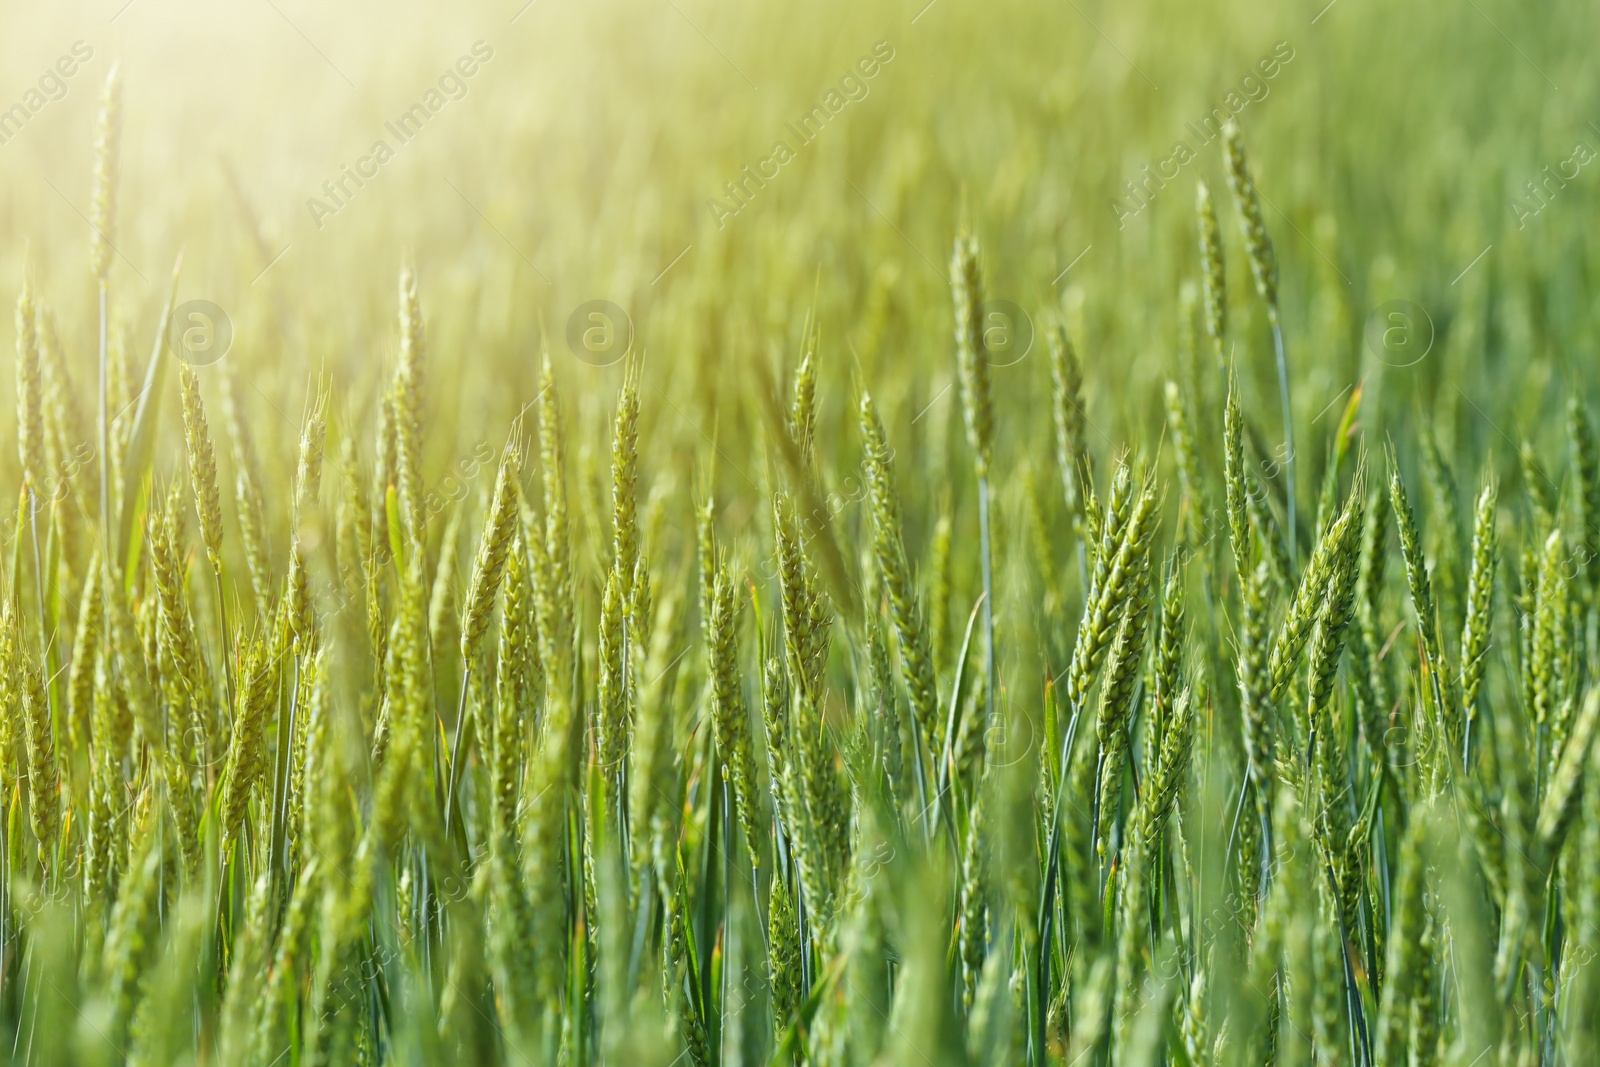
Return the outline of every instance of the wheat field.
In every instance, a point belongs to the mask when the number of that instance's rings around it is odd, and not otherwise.
[[[695,0],[356,5],[113,0],[0,12],[0,284],[16,297],[0,482],[15,500],[0,591],[0,1057],[24,1065],[584,1064],[812,1067],[1582,1066],[1600,1057],[1600,303],[1589,291],[1600,112],[1591,6],[1178,3],[841,3],[746,9]]]

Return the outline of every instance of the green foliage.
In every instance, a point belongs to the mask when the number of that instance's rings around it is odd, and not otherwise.
[[[1587,114],[1563,96],[1538,123],[1506,123],[1479,70],[1507,63],[1501,37],[1408,11],[1236,12],[1231,7],[1032,10],[1004,1],[981,12],[951,2],[913,12],[680,13],[727,47],[664,72],[621,7],[531,12],[617,68],[576,137],[525,101],[553,74],[498,61],[450,113],[465,144],[497,126],[530,185],[475,212],[516,255],[463,248],[414,182],[454,157],[431,125],[398,167],[317,218],[345,241],[277,263],[235,174],[247,240],[197,214],[223,198],[151,188],[144,78],[112,73],[73,164],[90,175],[92,308],[56,275],[82,238],[16,269],[15,449],[0,466],[19,503],[0,607],[0,1062],[23,1064],[565,1064],[1056,1067],[1592,1063],[1600,1033],[1600,472],[1591,397],[1589,264],[1587,172],[1519,200],[1547,154],[1536,130]],[[179,275],[141,294],[132,267],[167,224],[201,233],[183,281],[232,302],[240,337],[220,366],[186,358]],[[806,81],[858,30],[863,44],[820,134],[748,168],[741,148],[678,137],[708,113],[742,138],[795,137],[773,100],[827,98]],[[1595,16],[1563,2],[1516,32],[1581,97],[1572,49]],[[628,303],[630,349],[597,360],[564,316],[603,283]],[[1432,79],[1438,129],[1406,126],[1389,63]],[[748,100],[727,87],[762,28],[790,42]],[[1427,303],[1427,353],[1393,349],[1397,298]],[[1125,161],[1177,135],[1186,149],[1122,182]],[[1532,107],[1543,82],[1514,65],[1501,97]],[[1211,72],[1254,72],[1209,113]],[[613,204],[660,181],[665,192],[627,213]]]

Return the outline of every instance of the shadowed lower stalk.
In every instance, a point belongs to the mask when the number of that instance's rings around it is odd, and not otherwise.
[[[1067,674],[1067,698],[1071,715],[1060,748],[1060,764],[1064,773],[1076,741],[1089,682],[1111,642],[1114,620],[1128,597],[1133,561],[1148,548],[1156,509],[1156,486],[1149,480],[1140,488],[1136,504],[1132,498],[1131,472],[1124,463],[1115,475],[1101,528],[1101,543]],[[1059,788],[1047,816],[1047,844],[1043,886],[1037,916],[1038,944],[1050,946],[1057,888],[1061,874],[1065,788]],[[1050,989],[1051,951],[1039,952],[1037,988],[1042,991]],[[1038,1063],[1043,1063],[1044,1033],[1033,1035]]]
[[[276,878],[280,874],[286,882],[288,877],[287,846],[288,824],[288,796],[291,773],[291,755],[294,742],[294,716],[299,694],[301,674],[301,655],[297,650],[291,660],[290,686],[278,696],[277,753],[275,757],[272,798],[269,867]]]
[[[984,474],[979,476],[979,510],[985,640],[985,717],[991,721],[998,712],[995,705],[995,691],[996,683],[991,536],[990,529],[990,489],[988,477]]]

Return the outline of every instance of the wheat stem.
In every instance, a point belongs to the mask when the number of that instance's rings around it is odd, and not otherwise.
[[[1287,529],[1289,555],[1292,566],[1297,566],[1297,502],[1295,476],[1296,452],[1293,416],[1284,340],[1278,307],[1275,302],[1269,306],[1268,315],[1273,337],[1285,439],[1285,462]]]

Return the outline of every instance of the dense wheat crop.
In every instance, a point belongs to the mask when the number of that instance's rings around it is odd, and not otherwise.
[[[272,0],[221,7],[120,0],[0,13],[0,287],[16,298],[0,487],[14,501],[0,582],[0,1057],[19,1064],[1191,1065],[1582,1065],[1600,1060],[1600,302],[1590,291],[1600,133],[1592,6],[1174,3],[840,3],[757,9],[679,0],[329,8]]]

